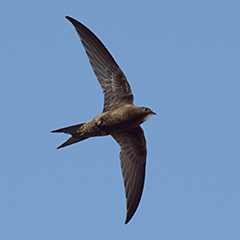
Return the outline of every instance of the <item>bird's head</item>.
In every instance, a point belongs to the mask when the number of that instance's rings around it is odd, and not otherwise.
[[[139,107],[133,106],[133,107],[128,109],[128,112],[130,116],[130,120],[131,118],[135,124],[139,125],[146,121],[154,115],[156,115],[156,113],[152,110],[150,108],[144,107]]]
[[[146,121],[154,115],[156,115],[156,113],[152,110],[150,108],[144,107],[140,107],[142,113],[143,121],[144,123]]]

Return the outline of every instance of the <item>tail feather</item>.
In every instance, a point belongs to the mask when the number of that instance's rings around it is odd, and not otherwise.
[[[80,124],[74,125],[63,128],[61,128],[56,130],[50,131],[53,133],[62,132],[64,133],[73,135],[83,124],[84,124],[86,123],[82,123]]]
[[[89,137],[81,137],[83,138],[77,137],[70,137],[68,140],[56,148],[59,149],[63,147],[65,147],[74,143],[87,139]]]
[[[89,137],[78,136],[80,135],[76,134],[77,130],[84,124],[86,123],[81,123],[83,124],[79,124],[63,128],[51,131],[53,133],[64,132],[62,133],[70,134],[73,136],[71,137],[65,142],[56,148],[58,149],[72,144],[86,139]]]

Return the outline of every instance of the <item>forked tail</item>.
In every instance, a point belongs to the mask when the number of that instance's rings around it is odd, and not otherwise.
[[[56,148],[58,149],[72,144],[83,140],[89,138],[87,137],[79,136],[79,133],[77,133],[77,130],[84,124],[86,123],[82,123],[80,124],[79,124],[63,128],[51,131],[53,133],[63,132],[64,133],[73,135],[69,138],[69,139],[58,147]]]

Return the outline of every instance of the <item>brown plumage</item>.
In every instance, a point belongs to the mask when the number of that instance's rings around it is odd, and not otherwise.
[[[124,74],[106,48],[96,36],[87,28],[84,25],[69,16],[65,17],[73,24],[81,40],[95,74],[103,90],[104,96],[104,105],[102,113],[97,116],[88,122],[52,131],[53,132],[61,132],[73,135],[68,140],[58,147],[59,148],[81,141],[90,137],[110,135],[115,139],[120,146],[120,156],[122,173],[124,181],[125,192],[127,203],[127,214],[125,224],[128,223],[134,214],[140,202],[144,184],[146,160],[146,142],[143,131],[140,125],[155,114],[151,109],[144,107],[138,107],[133,105],[133,95],[129,84]]]

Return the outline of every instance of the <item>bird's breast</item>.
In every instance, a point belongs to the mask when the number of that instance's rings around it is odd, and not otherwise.
[[[126,108],[121,108],[116,110],[108,112],[107,114],[103,116],[101,124],[101,130],[107,133],[110,134],[118,132],[126,131],[138,125],[138,123],[135,118],[131,116],[131,112]]]
[[[130,106],[128,107],[118,108],[118,109],[110,111],[104,112],[100,114],[88,122],[83,125],[81,131],[84,136],[86,135],[91,136],[100,136],[109,135],[115,133],[126,131],[139,125],[140,123],[138,117],[134,112],[134,107]]]

